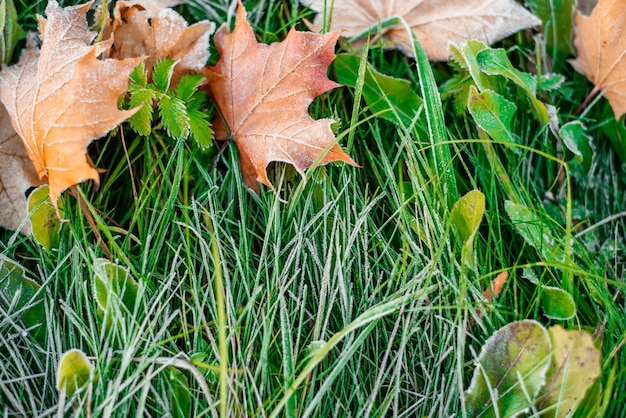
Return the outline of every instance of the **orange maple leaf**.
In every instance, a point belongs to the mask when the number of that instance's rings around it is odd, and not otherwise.
[[[335,57],[334,49],[338,36],[338,32],[322,35],[291,30],[284,41],[270,45],[258,44],[252,29],[246,20],[246,11],[240,2],[235,27],[231,34],[224,25],[216,34],[214,40],[221,56],[216,66],[205,68],[209,88],[228,127],[223,126],[219,118],[214,122],[216,138],[222,140],[230,138],[236,143],[240,154],[241,169],[245,183],[258,193],[259,187],[257,181],[272,188],[265,169],[272,160],[292,163],[301,175],[319,158],[320,166],[338,160],[353,165],[357,165],[338,145],[331,129],[332,119],[313,120],[308,113],[308,107],[317,96],[339,86],[326,77],[327,67]]]
[[[574,15],[575,29],[574,45],[577,51],[578,58],[569,62],[579,72],[585,75],[595,86],[589,98],[601,90],[610,103],[618,120],[626,111],[626,2],[611,0],[600,0],[588,17],[576,10]]]
[[[31,40],[16,66],[4,67],[0,78],[0,97],[11,117],[12,124],[22,140],[40,178],[49,182],[50,198],[55,207],[61,192],[73,185],[90,179],[99,184],[99,175],[86,153],[86,148],[92,140],[105,134],[133,114],[136,110],[122,111],[117,108],[117,100],[127,87],[130,73],[141,59],[115,60],[98,60],[97,56],[110,47],[111,41],[90,45],[96,35],[88,30],[85,16],[92,3],[63,9],[53,0],[46,7],[47,20],[39,17],[42,45],[40,51]]]
[[[449,43],[461,43],[470,39],[477,39],[489,43],[493,43],[522,29],[540,25],[541,21],[513,0],[449,0],[444,2],[439,0],[413,0],[391,1],[367,0],[299,0],[302,4],[318,12],[311,28],[318,30],[322,28],[324,16],[330,21],[330,30],[343,30],[342,35],[349,38],[362,35],[371,29],[377,30],[379,23],[392,18],[401,18],[420,41],[429,59],[436,61],[449,61]],[[385,47],[398,47],[404,52],[412,56],[412,39],[408,31],[401,25],[396,24],[389,27],[381,28],[383,39],[387,41]]]

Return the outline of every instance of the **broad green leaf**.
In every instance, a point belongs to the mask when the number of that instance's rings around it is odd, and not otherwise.
[[[510,218],[516,230],[524,239],[527,243],[537,250],[543,259],[547,261],[560,261],[555,257],[554,246],[554,241],[549,232],[549,230],[534,213],[524,206],[507,200],[505,203],[505,209]]]
[[[13,0],[0,0],[0,63],[8,64],[11,60],[15,47],[19,40],[23,38],[25,34],[18,22],[18,18],[16,9]]]
[[[493,89],[491,80],[489,78],[481,69],[477,60],[477,54],[484,49],[488,48],[488,46],[477,40],[469,40],[458,46],[453,44],[450,47],[451,59],[468,71],[480,91],[488,89]]]
[[[45,342],[46,324],[46,315],[44,303],[44,296],[42,292],[38,293],[40,286],[34,281],[25,277],[25,272],[22,267],[5,256],[0,253],[0,304],[3,305],[3,309],[12,314],[17,312],[17,317],[28,331],[39,343]]]
[[[563,320],[567,320],[573,318],[576,313],[576,304],[572,296],[567,292],[561,288],[549,286],[541,286],[541,305],[545,315],[550,319]]]
[[[166,93],[161,99],[158,104],[161,119],[166,130],[169,136],[176,139],[187,139],[190,132],[190,120],[185,103],[181,100]]]
[[[542,417],[567,417],[585,397],[585,393],[594,383],[601,373],[601,354],[594,344],[590,333],[584,331],[566,330],[558,324],[548,329],[553,349],[552,361],[548,370],[546,382],[538,406],[538,410],[544,410]]]
[[[497,331],[485,342],[479,356],[470,387],[465,394],[467,413],[469,417],[512,417],[529,410],[533,403],[533,399],[544,384],[547,370],[550,364],[552,346],[547,330],[537,322],[530,320],[511,322]]]
[[[476,57],[478,63],[482,71],[489,75],[499,75],[507,78],[526,91],[533,98],[536,94],[537,83],[535,77],[527,73],[522,72],[514,68],[509,59],[504,49],[485,48],[478,53]]]
[[[157,92],[149,88],[140,87],[136,85],[131,85],[129,88],[130,99],[128,104],[130,109],[141,106],[139,110],[129,118],[130,125],[134,131],[140,135],[146,136],[150,134],[152,130],[153,110],[153,103],[157,98]]]
[[[29,196],[28,201],[28,208],[30,215],[30,219],[32,227],[32,233],[37,242],[45,248],[51,250],[58,247],[59,241],[60,220],[53,205],[52,204],[49,197],[49,190],[48,185],[43,185],[34,190]]]
[[[591,144],[591,137],[587,135],[585,126],[579,121],[571,121],[562,126],[559,133],[565,145],[575,156],[574,161],[580,164],[586,173],[590,168],[594,153]]]
[[[375,70],[370,64],[366,63],[366,67],[362,94],[372,113],[382,118],[407,128],[414,122],[418,111],[422,105],[422,100],[413,90],[408,80],[394,78],[383,74]],[[360,63],[360,57],[347,54],[339,54],[332,63],[338,83],[355,88],[358,81],[358,71]]]
[[[198,89],[204,80],[204,74],[186,74],[180,78],[176,86],[176,96],[185,102],[189,102],[194,94]]]
[[[95,275],[94,289],[95,295],[99,308],[106,311],[110,297],[115,297],[122,301],[123,305],[131,312],[134,310],[138,292],[138,284],[126,269],[105,259],[96,259],[93,264],[93,268]]]
[[[560,53],[566,55],[572,53],[571,42],[571,34],[573,26],[572,14],[576,5],[576,0],[526,0],[526,3],[534,14],[542,20],[543,32],[546,44],[550,50],[550,56],[555,63]]]
[[[163,58],[156,63],[153,68],[152,75],[152,79],[155,86],[158,90],[164,93],[169,89],[170,84],[174,69],[178,61],[174,61],[167,58]]]
[[[494,140],[513,144],[519,142],[516,136],[510,129],[511,121],[517,109],[516,105],[490,89],[483,90],[480,94],[474,86],[471,86],[468,101],[468,108],[477,124]]]
[[[523,277],[528,280],[539,288],[541,293],[540,301],[544,314],[549,318],[559,320],[567,320],[573,318],[576,313],[576,304],[572,296],[566,291],[560,288],[551,286],[547,286],[541,283],[539,279],[533,270],[529,268],[525,268],[523,271]]]
[[[71,349],[63,354],[59,362],[57,370],[57,389],[62,391],[64,387],[67,395],[69,398],[79,389],[83,387],[89,382],[93,370],[93,366],[82,351],[78,349]]]
[[[512,65],[504,49],[499,49],[485,48],[477,54],[477,61],[482,71],[489,75],[497,75],[502,76],[510,80],[525,91],[533,106],[536,115],[542,124],[548,124],[550,121],[550,116],[544,103],[538,100],[536,96],[537,86],[537,81],[534,76],[517,70]]]
[[[459,199],[452,208],[451,215],[452,221],[456,227],[462,242],[463,250],[463,258],[468,264],[472,264],[473,246],[474,237],[479,227],[482,220],[485,208],[485,198],[484,194],[477,190],[472,190]]]

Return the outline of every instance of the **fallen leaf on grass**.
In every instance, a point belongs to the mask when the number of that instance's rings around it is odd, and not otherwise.
[[[292,29],[284,41],[270,45],[259,44],[246,18],[245,10],[240,2],[235,27],[231,34],[225,25],[217,32],[214,41],[222,57],[215,67],[206,67],[208,86],[225,120],[226,128],[219,118],[214,122],[216,138],[222,140],[232,138],[239,150],[241,167],[245,183],[258,193],[259,187],[257,181],[272,188],[265,169],[271,161],[281,161],[293,164],[302,175],[320,157],[319,165],[341,160],[355,166],[354,162],[337,144],[330,125],[335,121],[328,119],[314,120],[308,113],[308,108],[315,97],[338,86],[326,77],[327,67],[335,57],[334,49],[339,33],[321,35],[308,32],[299,32]]]
[[[626,2],[613,0],[600,0],[588,17],[576,10],[574,14],[575,30],[574,44],[578,55],[577,59],[569,62],[579,72],[585,75],[595,86],[589,98],[598,92],[602,92],[612,106],[617,120],[626,112]]]
[[[146,56],[146,68],[150,76],[155,63],[164,58],[170,59],[177,62],[174,71],[172,85],[182,76],[187,73],[200,71],[206,64],[209,57],[209,37],[216,27],[212,22],[202,21],[189,26],[182,16],[167,7],[179,3],[178,1],[162,1],[158,2],[143,0],[117,1],[111,26],[114,42],[109,57],[121,59]]]
[[[42,45],[39,51],[32,39],[16,65],[3,68],[0,80],[0,97],[10,115],[14,127],[21,138],[41,180],[49,182],[51,202],[56,207],[61,192],[73,185],[89,180],[99,183],[99,174],[86,153],[87,146],[94,139],[102,136],[133,114],[136,110],[118,111],[117,100],[127,87],[130,73],[141,59],[115,60],[98,60],[98,55],[110,48],[110,41],[90,45],[96,35],[87,28],[86,14],[92,3],[63,9],[53,0],[46,7],[47,19],[39,18]]]
[[[26,192],[31,187],[36,186],[41,183],[22,143],[11,123],[10,117],[3,105],[0,104],[0,220],[0,226],[12,230],[17,230],[28,214]],[[25,234],[30,234],[31,230],[30,221],[19,231]]]
[[[429,59],[435,61],[449,61],[449,43],[461,43],[470,39],[477,39],[492,43],[502,39],[520,30],[540,25],[541,21],[513,0],[451,0],[444,2],[437,0],[405,0],[401,1],[381,0],[337,0],[333,2],[326,0],[299,0],[303,4],[318,13],[311,27],[315,30],[322,30],[324,15],[330,20],[330,31],[344,30],[342,35],[348,38],[362,35],[371,29],[378,30],[377,24],[395,18],[403,19],[421,43]],[[390,41],[388,47],[396,46],[406,53],[411,54],[412,48],[411,36],[401,24],[393,24],[388,27],[381,27],[381,34],[384,41]]]

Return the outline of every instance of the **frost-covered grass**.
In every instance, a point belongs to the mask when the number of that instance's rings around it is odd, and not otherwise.
[[[115,300],[101,313],[94,295],[95,260],[106,256],[74,197],[64,194],[65,216],[58,248],[48,252],[28,237],[1,230],[0,252],[27,268],[27,276],[41,283],[46,315],[44,340],[34,339],[15,318],[20,314],[0,304],[0,413],[6,416],[48,416],[63,413],[80,416],[451,416],[463,416],[463,391],[469,386],[475,358],[485,340],[498,328],[515,320],[532,318],[547,326],[554,324],[594,331],[603,354],[601,381],[607,416],[618,416],[626,400],[623,343],[625,334],[623,283],[626,254],[624,214],[626,207],[624,165],[604,133],[616,126],[602,99],[582,119],[594,141],[595,155],[588,173],[574,163],[568,165],[571,183],[564,182],[559,162],[565,152],[522,105],[511,126],[531,152],[509,153],[503,161],[509,184],[494,169],[470,114],[456,114],[446,83],[454,73],[447,64],[432,65],[442,95],[448,141],[437,145],[448,148],[460,195],[477,188],[486,195],[486,212],[474,245],[476,267],[468,267],[461,259],[461,243],[450,220],[449,197],[442,194],[427,126],[404,131],[388,121],[372,118],[365,103],[354,103],[354,90],[344,87],[320,97],[310,109],[312,116],[337,118],[339,142],[362,167],[334,164],[309,171],[306,182],[290,167],[280,163],[270,167],[277,193],[264,188],[259,197],[242,185],[235,147],[231,144],[214,169],[208,171],[218,148],[203,153],[197,146],[158,135],[138,139],[125,127],[89,148],[97,166],[106,168],[99,191],[81,184],[112,260],[126,269],[138,284],[138,302],[130,308]],[[547,261],[517,234],[503,208],[512,186],[565,249],[576,249],[568,265]],[[245,2],[259,39],[267,43],[283,39],[289,27],[310,13],[295,1],[261,0]],[[61,354],[79,347],[95,365],[95,377],[85,390],[66,400],[56,388],[56,368]],[[543,315],[538,288],[522,277],[522,267],[532,267],[543,283],[562,288],[564,279],[577,304],[577,315],[570,321],[552,321]],[[562,120],[577,119],[571,115],[592,88],[584,78],[564,66],[565,85],[542,98],[558,107]],[[411,80],[416,93],[420,91],[415,60],[373,46],[369,52],[370,61],[380,72]],[[192,21],[208,16],[223,20],[231,16],[224,1],[193,0],[178,9]],[[533,42],[519,35],[501,43],[522,70]],[[506,286],[494,303],[484,304],[483,292],[503,269],[511,273]],[[43,5],[16,1],[21,20],[34,25],[32,11],[42,11]],[[566,241],[568,226],[575,227],[573,242]]]

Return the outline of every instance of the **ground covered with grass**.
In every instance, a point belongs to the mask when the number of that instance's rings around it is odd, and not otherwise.
[[[0,301],[0,412],[6,416],[47,416],[61,414],[84,416],[466,416],[464,392],[468,389],[482,345],[498,329],[522,318],[589,332],[602,353],[601,375],[577,414],[621,415],[626,402],[624,273],[626,265],[626,176],[626,130],[602,97],[575,113],[594,86],[567,64],[567,56],[551,56],[537,45],[530,32],[521,32],[492,47],[505,49],[515,69],[535,75],[554,71],[564,77],[558,89],[538,89],[537,98],[556,107],[561,123],[580,121],[593,149],[585,158],[578,158],[539,120],[522,88],[503,76],[494,76],[489,82],[518,107],[509,125],[517,141],[513,147],[488,137],[464,106],[472,78],[459,63],[436,63],[425,66],[397,51],[387,51],[377,44],[355,52],[379,72],[407,81],[423,102],[407,124],[400,114],[379,116],[365,97],[365,70],[357,73],[355,87],[340,87],[320,97],[309,109],[313,118],[335,117],[338,142],[361,167],[335,164],[310,169],[305,180],[288,164],[272,164],[269,175],[278,190],[263,188],[257,196],[242,183],[235,146],[231,143],[213,166],[220,144],[205,150],[192,141],[173,140],[156,127],[150,136],[138,136],[125,124],[89,149],[97,167],[105,167],[99,190],[86,183],[80,186],[85,203],[66,192],[62,199],[64,219],[55,249],[45,249],[31,237],[0,229],[0,250],[4,258],[25,267],[26,276],[41,285],[38,295],[21,312],[9,299]],[[259,42],[281,41],[293,25],[304,31],[313,13],[295,1],[263,0],[244,2]],[[485,195],[485,210],[469,256],[450,214],[457,199],[476,188]],[[79,348],[95,367],[88,384],[68,399],[57,388],[57,366],[64,351]],[[132,303],[111,296],[102,304],[95,287],[108,259],[134,279]],[[191,22],[208,18],[219,26],[235,17],[225,1],[192,0],[176,9]],[[558,318],[546,304],[547,286],[568,292],[575,304],[575,314],[569,319]],[[16,2],[20,23],[27,29],[36,29],[35,15],[44,11],[45,3]],[[42,309],[44,331],[30,332],[19,316],[36,302]],[[510,274],[499,295],[487,303],[485,293],[496,276],[505,270]],[[512,216],[507,201],[524,208],[523,216]],[[90,213],[96,227],[91,227],[84,212]]]

